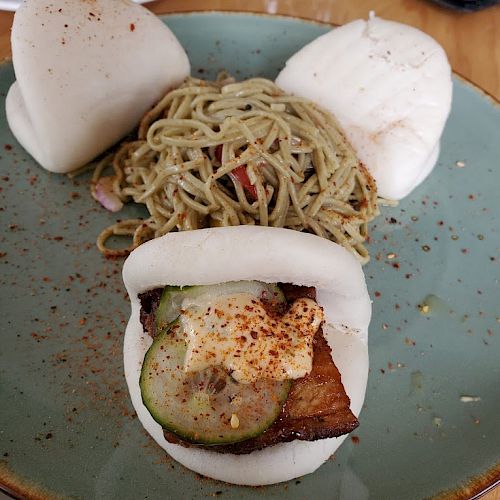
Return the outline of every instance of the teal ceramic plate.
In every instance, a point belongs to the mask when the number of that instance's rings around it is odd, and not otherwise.
[[[482,490],[498,477],[500,454],[500,305],[498,288],[500,239],[498,235],[500,114],[497,106],[469,85],[455,79],[452,112],[444,134],[439,162],[429,179],[396,208],[385,208],[372,226],[370,249],[373,259],[365,269],[374,309],[370,332],[371,369],[361,426],[331,459],[314,474],[289,483],[259,488],[236,487],[199,477],[166,457],[141,428],[130,404],[122,372],[122,338],[130,307],[120,278],[121,262],[104,260],[94,246],[96,234],[117,217],[100,208],[88,195],[88,176],[73,180],[41,170],[16,142],[8,129],[2,105],[0,112],[0,204],[2,227],[0,251],[2,296],[0,451],[0,483],[18,494],[108,499],[169,498],[269,498],[414,499],[432,496],[476,480],[469,492]],[[206,13],[164,17],[190,55],[194,76],[213,77],[223,68],[240,78],[259,75],[273,78],[293,52],[330,28],[296,19],[251,15]],[[0,66],[0,91],[4,97],[14,77],[11,64]]]

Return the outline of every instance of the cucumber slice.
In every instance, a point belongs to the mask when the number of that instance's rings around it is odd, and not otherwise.
[[[270,284],[257,281],[237,281],[220,284],[199,286],[187,286],[183,287],[165,286],[156,315],[156,331],[160,333],[169,328],[169,326],[180,314],[184,300],[197,299],[201,297],[205,297],[209,300],[217,297],[239,293],[248,293],[257,297],[270,301],[285,302],[285,298],[282,292],[278,286],[274,284]]]
[[[182,368],[187,347],[182,335],[180,322],[173,322],[171,326],[156,337],[145,357],[140,378],[140,385],[143,402],[155,420],[164,428],[174,433],[183,439],[197,444],[214,445],[233,443],[256,437],[267,429],[278,416],[290,390],[291,381],[278,381],[263,379],[251,384],[238,384],[222,367],[212,367],[196,373],[185,373]]]

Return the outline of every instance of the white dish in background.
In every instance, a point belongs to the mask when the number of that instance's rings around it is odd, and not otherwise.
[[[21,4],[23,0],[0,0],[0,10],[9,11],[16,11],[17,9]],[[147,3],[145,2],[149,0],[131,0],[137,3]]]

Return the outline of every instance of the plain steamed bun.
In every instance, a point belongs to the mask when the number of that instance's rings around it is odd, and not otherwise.
[[[165,441],[161,427],[151,416],[142,402],[139,379],[144,356],[152,340],[143,330],[139,319],[140,305],[137,295],[143,291],[167,285],[203,285],[242,280],[258,280],[272,283],[280,281],[316,287],[318,303],[324,307],[326,324],[323,331],[332,349],[333,359],[341,374],[346,393],[351,398],[351,410],[358,416],[364,400],[368,371],[367,335],[371,312],[371,306],[362,269],[357,259],[341,246],[316,236],[285,229],[250,226],[240,226],[171,233],[145,243],[132,252],[124,264],[123,277],[132,305],[131,316],[126,331],[124,346],[125,374],[133,405],[142,424],[160,446],[176,460],[192,470],[209,477],[235,484],[262,485],[285,481],[313,472],[330,457],[347,436],[310,442],[297,440],[280,444],[244,455],[223,454],[201,449],[188,448]]]
[[[435,40],[419,30],[399,23],[372,17],[368,21],[356,20],[333,30],[311,42],[290,58],[276,80],[277,85],[287,92],[313,100],[336,116],[359,157],[375,178],[380,196],[399,201],[425,179],[437,161],[440,138],[451,107],[452,85],[450,68],[445,52]]]
[[[23,147],[46,169],[56,172],[68,172],[87,163],[115,143],[135,127],[145,112],[170,89],[179,85],[190,72],[189,61],[183,49],[173,34],[163,22],[146,9],[129,1],[105,0],[80,1],[60,0],[28,0],[21,5],[15,16],[11,36],[13,62],[17,80],[10,88],[6,101],[7,117],[11,130]]]

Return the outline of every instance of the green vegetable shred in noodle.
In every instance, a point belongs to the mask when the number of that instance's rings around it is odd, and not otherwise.
[[[105,181],[122,202],[132,201],[145,204],[150,214],[146,220],[137,219],[121,221],[104,230],[98,238],[98,248],[107,256],[125,255],[144,241],[175,231],[207,227],[252,224],[281,227],[310,232],[337,242],[351,251],[364,263],[370,258],[364,244],[367,237],[367,223],[378,214],[376,187],[373,179],[358,159],[333,116],[306,99],[286,95],[271,81],[257,77],[238,83],[223,74],[215,83],[191,78],[180,87],[170,92],[142,119],[137,140],[123,144],[117,152],[101,161],[94,172],[92,192],[96,198],[96,186]],[[127,235],[133,238],[131,246],[125,249],[111,249],[105,245],[111,235]],[[114,172],[112,177],[103,177],[105,169],[112,165]]]

